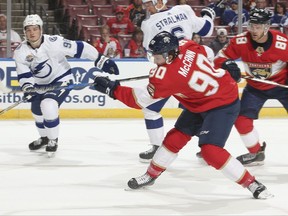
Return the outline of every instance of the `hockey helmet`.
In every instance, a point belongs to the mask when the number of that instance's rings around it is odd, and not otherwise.
[[[159,0],[142,0],[142,3],[146,3],[152,1],[153,5],[156,5],[158,1]],[[164,6],[165,5],[167,4],[167,0],[162,0]]]
[[[269,10],[265,9],[262,9],[256,8],[252,10],[251,10],[250,14],[249,23],[262,24],[269,24],[270,22],[271,17],[272,19],[272,14]]]
[[[35,14],[30,14],[32,15],[27,15],[24,21],[23,22],[23,28],[25,31],[26,26],[35,25],[39,25],[42,31],[43,22],[39,15]]]
[[[150,41],[149,46],[149,50],[147,51],[153,55],[157,55],[157,54],[161,55],[165,58],[167,63],[168,63],[168,56],[171,55],[173,56],[173,59],[171,60],[175,59],[179,52],[179,42],[177,37],[170,33],[166,31],[164,31],[159,33]]]

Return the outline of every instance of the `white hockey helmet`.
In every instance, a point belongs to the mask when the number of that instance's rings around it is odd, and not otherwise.
[[[158,1],[159,0],[142,0],[142,3],[146,3],[152,1],[153,5],[156,5]],[[167,4],[167,0],[162,0],[164,6],[165,5]]]
[[[162,10],[165,6],[167,4],[167,0],[162,0],[163,5],[162,6],[161,8],[157,8],[156,6],[158,2],[158,0],[142,0],[142,3],[152,2],[155,7],[156,8],[158,12]]]
[[[43,22],[39,15],[35,14],[30,14],[32,15],[27,15],[24,21],[23,22],[23,30],[25,31],[26,26],[35,25],[39,25],[42,31]]]

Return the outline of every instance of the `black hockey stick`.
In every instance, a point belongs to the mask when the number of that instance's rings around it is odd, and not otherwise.
[[[43,88],[36,88],[36,91],[41,89],[43,91],[48,91],[48,88],[49,88],[50,92],[52,90],[71,89],[83,88],[88,86],[92,86],[95,84],[93,83],[83,83],[79,84],[74,84],[67,86],[59,86],[52,88],[54,86],[49,87]],[[0,115],[1,115],[12,109],[22,103],[30,99],[32,97],[28,98],[29,96],[27,98],[23,98],[23,99],[15,103],[0,111]],[[143,76],[133,77],[120,79],[117,81],[122,82],[128,81],[139,80],[149,78],[148,74]],[[12,91],[8,93],[23,92],[21,91]]]
[[[53,86],[40,87],[36,87],[30,90],[31,91],[26,91],[26,93],[32,92],[45,91],[51,91],[65,89],[74,89],[72,90],[81,89],[87,87],[93,86],[95,84],[93,83],[80,83],[78,84],[73,84],[61,86]],[[131,81],[135,80],[139,80],[149,78],[148,74],[143,76],[133,77],[128,78],[118,79],[119,82]],[[11,90],[11,91],[7,93],[20,93],[24,91],[18,90]]]

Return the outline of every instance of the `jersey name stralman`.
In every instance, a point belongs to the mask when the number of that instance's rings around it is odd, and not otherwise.
[[[163,19],[156,23],[156,25],[158,29],[158,30],[162,30],[162,28],[171,24],[175,24],[176,23],[184,20],[188,20],[188,18],[185,13],[182,13],[173,15],[170,13],[167,14],[171,16],[167,16],[169,17]]]

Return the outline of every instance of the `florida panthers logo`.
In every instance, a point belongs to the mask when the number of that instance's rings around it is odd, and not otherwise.
[[[267,69],[251,69],[252,75],[257,78],[260,79],[268,79],[271,75],[271,71],[270,71]]]

